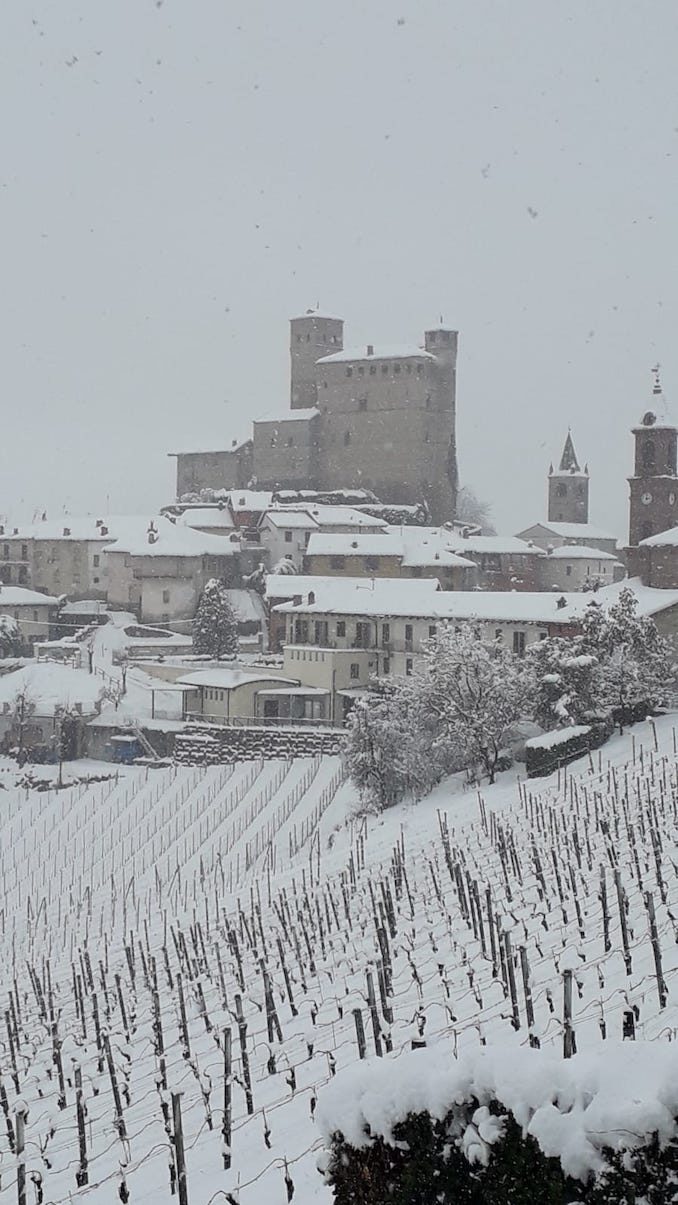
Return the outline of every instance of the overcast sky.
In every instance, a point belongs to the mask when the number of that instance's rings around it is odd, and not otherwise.
[[[247,428],[248,419],[286,405],[288,394],[288,317],[315,304],[346,319],[349,343],[413,341],[440,318],[459,329],[458,435],[461,478],[492,502],[497,529],[509,532],[545,515],[545,473],[571,425],[578,453],[592,468],[592,520],[625,535],[631,423],[645,407],[652,363],[660,360],[666,392],[678,406],[678,196],[677,3],[665,0],[333,0],[3,0],[0,17],[2,311],[0,513],[153,510],[173,497],[174,465],[166,453],[184,447],[222,447]]]

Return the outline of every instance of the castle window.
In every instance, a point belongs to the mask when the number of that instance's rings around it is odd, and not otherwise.
[[[353,368],[349,365],[346,369],[346,376],[350,378],[353,374]]]
[[[358,375],[360,376],[364,376],[364,372],[365,372],[364,366],[359,366],[358,369]]]
[[[351,436],[350,431],[346,431],[343,438],[344,446],[349,446],[351,442]]]
[[[389,365],[387,364],[383,364],[382,367],[382,374],[384,375],[388,374],[389,369]]]
[[[408,362],[407,369],[408,374],[411,374],[413,369],[412,364]]]
[[[567,484],[560,482],[557,486],[557,497],[565,497],[567,493]]]
[[[377,370],[376,365],[370,365],[369,371],[371,376],[372,375],[376,375]]]
[[[358,407],[360,411],[367,411],[367,397],[359,399]]]
[[[401,369],[401,365],[396,363],[394,366],[394,374],[398,375],[400,373]]]
[[[423,367],[424,367],[422,363],[418,363],[416,368],[417,372],[417,374],[421,374],[423,371]]]

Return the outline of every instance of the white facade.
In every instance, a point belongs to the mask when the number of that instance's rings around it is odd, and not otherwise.
[[[594,548],[576,545],[562,545],[549,551],[537,564],[543,590],[556,590],[579,591],[606,586],[623,577],[625,572],[621,564],[613,555]]]

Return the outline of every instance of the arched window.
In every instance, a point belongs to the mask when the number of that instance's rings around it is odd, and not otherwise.
[[[567,492],[567,487],[566,483],[560,482],[557,486],[557,496],[562,498],[566,496]]]
[[[643,441],[641,451],[642,464],[645,469],[654,469],[656,461],[656,451],[654,441],[648,438]]]

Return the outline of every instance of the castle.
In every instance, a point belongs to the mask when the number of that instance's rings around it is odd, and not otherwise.
[[[325,491],[360,489],[372,491],[384,503],[416,504],[425,500],[433,522],[438,523],[454,518],[457,491],[456,424],[456,369],[458,332],[442,327],[426,331],[423,346],[344,348],[343,321],[311,311],[290,321],[290,409],[286,414],[254,420],[252,438],[227,450],[172,453],[177,459],[177,498],[206,489],[242,489],[248,486],[263,490],[301,489]]]

